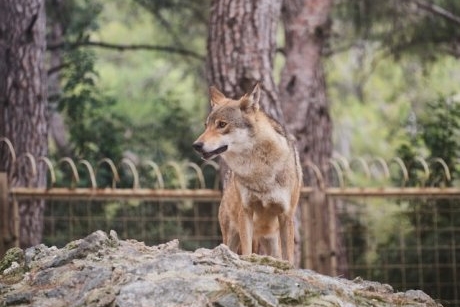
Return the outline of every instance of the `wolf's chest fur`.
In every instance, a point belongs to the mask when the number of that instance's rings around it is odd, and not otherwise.
[[[234,174],[233,178],[238,186],[243,206],[269,208],[276,209],[284,213],[288,208],[290,203],[292,190],[291,173],[296,171],[291,168],[295,167],[295,158],[290,150],[286,141],[278,139],[259,143],[246,153],[241,153],[237,155],[228,154],[222,155]]]

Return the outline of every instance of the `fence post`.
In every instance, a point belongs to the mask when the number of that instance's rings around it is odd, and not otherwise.
[[[16,246],[17,248],[19,245],[19,216],[18,205],[17,200],[9,201],[9,196],[8,177],[6,172],[0,172],[0,258],[2,258],[8,249]]]
[[[7,174],[3,172],[0,172],[0,227],[1,231],[0,244],[0,259],[5,253],[8,248],[9,234],[8,219],[9,215],[8,204],[8,193]]]
[[[11,243],[9,247],[9,248],[14,247],[20,247],[20,241],[19,243],[20,235],[20,223],[19,206],[17,198],[13,198],[12,203],[12,227],[13,231]]]
[[[302,235],[302,249],[303,267],[314,270],[320,273],[328,275],[334,275],[331,259],[333,254],[331,247],[329,210],[325,193],[323,190],[315,189],[301,205],[302,224],[304,228]]]
[[[312,238],[312,230],[310,226],[312,223],[309,206],[311,205],[307,198],[303,198],[301,197],[299,201],[301,216],[301,230],[302,228],[301,235],[301,267],[304,268],[313,269],[313,259],[312,250],[311,246],[313,245]]]

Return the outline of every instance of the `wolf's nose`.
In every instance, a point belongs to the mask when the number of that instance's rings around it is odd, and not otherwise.
[[[203,142],[197,142],[193,143],[192,147],[197,151],[200,152],[202,151],[204,145]]]

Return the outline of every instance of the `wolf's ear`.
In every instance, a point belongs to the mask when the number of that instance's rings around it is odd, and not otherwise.
[[[256,83],[251,93],[248,93],[243,96],[240,100],[240,109],[244,111],[251,110],[255,111],[259,110],[260,104],[259,106],[260,94],[260,88],[259,83]]]
[[[212,108],[213,108],[217,105],[218,105],[225,99],[225,95],[219,91],[216,87],[212,86],[209,89],[210,103]]]

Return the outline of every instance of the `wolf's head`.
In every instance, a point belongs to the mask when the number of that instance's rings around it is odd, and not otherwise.
[[[260,89],[258,83],[251,92],[244,95],[238,100],[229,99],[214,87],[210,87],[210,97],[211,111],[207,118],[205,125],[205,130],[193,144],[193,148],[205,159],[210,159],[224,153],[237,153],[249,149],[251,144],[250,138],[254,131],[254,118],[259,109]]]

